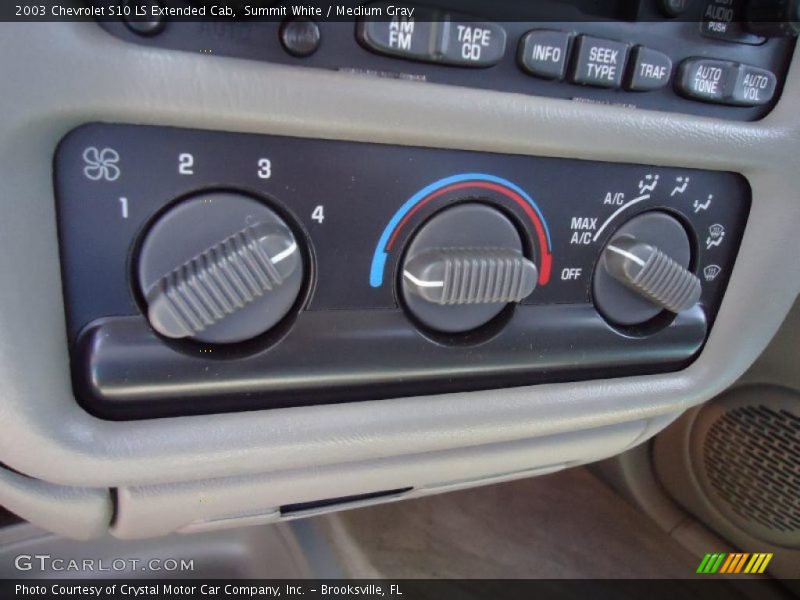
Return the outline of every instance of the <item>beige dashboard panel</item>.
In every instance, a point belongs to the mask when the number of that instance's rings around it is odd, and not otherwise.
[[[0,295],[0,461],[29,476],[62,485],[104,488],[155,485],[291,471],[313,480],[317,468],[492,445],[596,429],[634,421],[660,424],[647,430],[651,436],[674,415],[715,395],[742,374],[771,339],[800,290],[800,205],[796,176],[800,162],[800,122],[797,118],[800,78],[797,64],[791,69],[782,99],[770,116],[760,122],[742,123],[370,77],[145,48],[115,39],[91,23],[0,24],[0,71],[5,85],[0,104],[0,265],[4,280]],[[752,210],[728,291],[708,343],[695,363],[683,371],[667,374],[324,406],[128,422],[101,421],[85,412],[72,397],[65,331],[52,179],[52,157],[58,141],[72,128],[90,121],[140,123],[537,155],[739,171],[747,177],[753,189]]]

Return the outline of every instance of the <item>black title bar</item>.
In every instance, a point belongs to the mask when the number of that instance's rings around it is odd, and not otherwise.
[[[725,22],[760,21],[785,21],[784,11],[768,7],[783,6],[779,3],[766,4],[766,0],[685,0],[680,11],[666,10],[663,0],[431,0],[418,3],[408,2],[353,0],[313,0],[291,1],[251,0],[14,0],[0,3],[0,21],[10,22],[85,21],[112,21],[121,19],[195,21],[202,20],[279,22],[295,17],[305,17],[320,21],[352,21],[362,18],[382,19],[411,18],[422,13],[422,7],[442,9],[436,14],[445,19],[449,12],[500,22],[531,21],[535,22],[646,21],[721,21]]]

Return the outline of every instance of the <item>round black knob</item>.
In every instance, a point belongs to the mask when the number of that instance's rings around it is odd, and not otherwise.
[[[636,217],[628,222],[613,235],[604,248],[595,270],[593,281],[594,302],[598,310],[610,321],[619,325],[634,325],[646,322],[665,310],[676,313],[689,309],[699,301],[701,290],[700,280],[688,270],[691,257],[691,246],[686,230],[674,217],[662,212],[650,212]]]
[[[694,0],[659,0],[659,7],[664,15],[669,18],[676,18],[682,16],[687,11]]]
[[[245,195],[229,192],[209,192],[183,201],[161,216],[145,237],[138,260],[138,275],[140,288],[147,304],[147,317],[154,330],[169,338],[187,338],[210,343],[233,343],[247,340],[266,332],[284,318],[296,303],[304,278],[303,258],[296,237],[281,217],[266,205]]]
[[[319,25],[311,19],[299,17],[290,19],[284,22],[280,29],[280,40],[282,45],[286,52],[295,57],[302,58],[310,56],[316,52],[319,48],[321,43],[321,35]]]
[[[747,8],[747,16],[749,29],[754,33],[769,37],[796,37],[800,31],[800,0],[751,0]]]
[[[162,32],[166,24],[166,18],[159,16],[153,16],[152,11],[157,8],[164,8],[160,0],[153,2],[142,0],[125,0],[124,6],[127,13],[123,18],[124,23],[132,32],[145,37],[154,36]]]
[[[400,289],[407,308],[415,318],[434,330],[450,333],[466,332],[486,324],[499,314],[509,303],[519,302],[532,293],[536,285],[538,272],[534,263],[524,256],[521,238],[513,223],[501,212],[491,207],[476,203],[468,203],[446,209],[427,222],[415,235],[405,255],[401,270]]]

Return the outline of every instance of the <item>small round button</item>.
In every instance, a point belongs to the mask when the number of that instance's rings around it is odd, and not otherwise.
[[[669,18],[676,18],[684,14],[687,10],[692,2],[692,0],[660,0],[659,4],[662,12]]]
[[[321,36],[318,24],[310,19],[304,18],[298,18],[284,22],[280,31],[280,40],[286,52],[296,57],[307,57],[315,53],[321,44]]]
[[[161,1],[152,2],[148,3],[141,0],[126,0],[125,7],[131,13],[123,17],[126,26],[134,33],[141,36],[148,37],[156,35],[164,29],[166,22],[163,17],[150,16],[150,13],[153,8],[162,8]],[[139,14],[145,14],[148,16],[139,16]]]

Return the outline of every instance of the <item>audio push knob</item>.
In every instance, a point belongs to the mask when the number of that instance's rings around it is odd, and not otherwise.
[[[800,0],[750,0],[746,14],[751,32],[769,37],[796,37],[800,31]]]
[[[489,322],[511,303],[520,302],[532,293],[536,286],[538,274],[537,266],[524,255],[522,241],[516,227],[503,213],[491,207],[477,203],[468,203],[446,209],[427,222],[414,237],[406,253],[402,266],[400,290],[407,308],[415,318],[434,330],[451,333],[465,332],[479,327]]]
[[[233,343],[247,340],[264,333],[285,317],[296,303],[304,277],[304,265],[298,242],[284,220],[263,203],[242,194],[223,192],[209,192],[182,202],[160,217],[147,235],[142,245],[138,263],[139,284],[147,306],[147,317],[152,327],[166,338],[187,338],[210,343]]]

